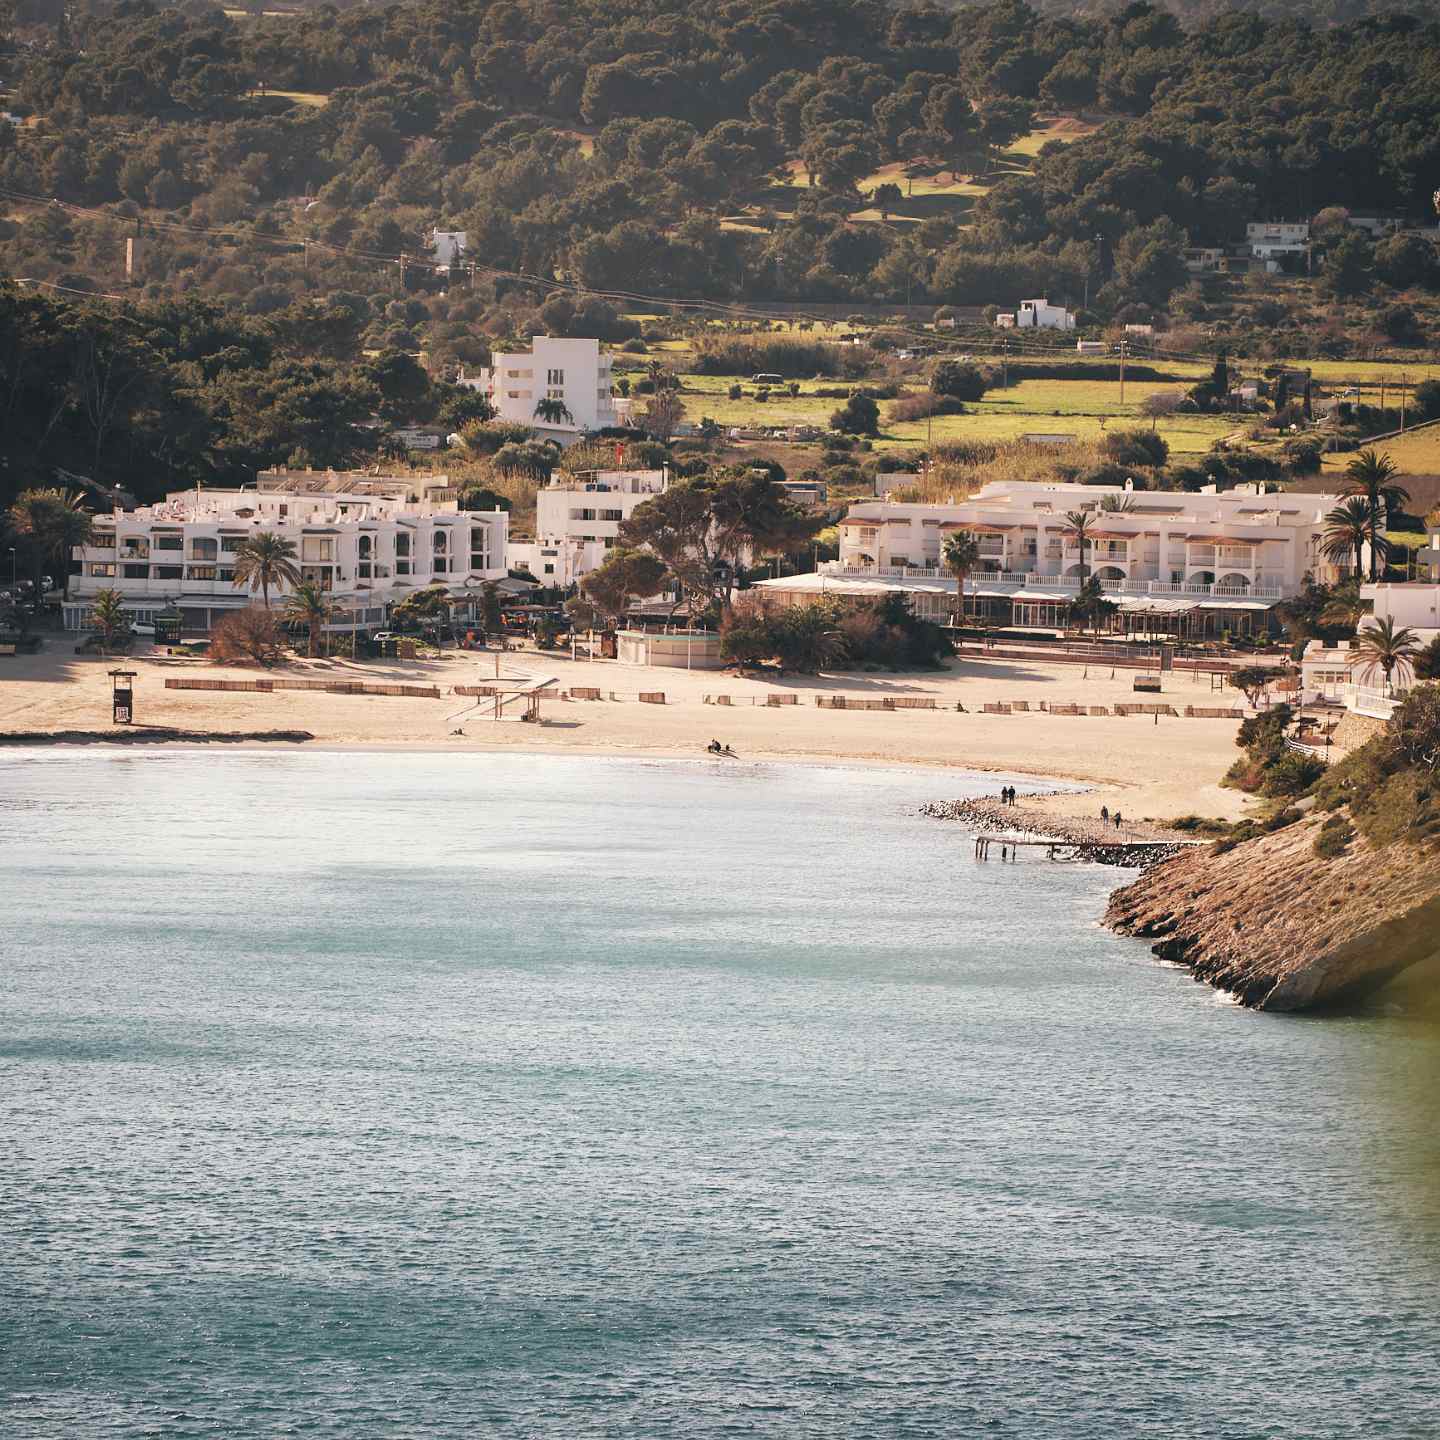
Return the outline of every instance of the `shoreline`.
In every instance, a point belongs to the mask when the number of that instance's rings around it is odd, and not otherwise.
[[[628,695],[607,700],[547,699],[538,725],[458,711],[448,692],[476,680],[477,660],[466,652],[419,664],[364,666],[367,680],[433,685],[443,696],[335,693],[297,689],[249,692],[165,689],[171,669],[164,661],[134,659],[136,734],[112,726],[107,666],[55,652],[0,661],[0,749],[106,746],[134,751],[171,744],[320,749],[351,753],[521,753],[666,760],[701,759],[712,737],[735,749],[738,763],[880,767],[939,775],[964,772],[1054,792],[1029,803],[1034,812],[1092,818],[1104,805],[1129,815],[1167,820],[1191,812],[1235,820],[1246,810],[1244,797],[1217,784],[1234,755],[1234,719],[1124,716],[1115,708],[1130,697],[1130,677],[1089,676],[1063,665],[963,657],[942,671],[824,674],[789,683],[684,671],[619,671],[615,663],[522,652],[505,660],[514,678],[604,694],[619,685]],[[798,690],[897,701],[892,709],[767,702]],[[1166,679],[1167,699],[1179,711],[1198,694],[1189,676]],[[254,675],[231,667],[191,665],[186,674],[216,678]],[[627,692],[650,685],[664,692],[664,703],[641,703]],[[731,706],[706,703],[717,690],[734,697]],[[349,673],[351,667],[324,664],[315,673]]]

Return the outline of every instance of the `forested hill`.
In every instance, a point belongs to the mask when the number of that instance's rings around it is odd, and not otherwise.
[[[1231,241],[1247,219],[1310,214],[1327,205],[1427,215],[1440,175],[1440,27],[1399,15],[1314,31],[1297,22],[1228,13],[1188,35],[1169,12],[1139,3],[1101,19],[1045,18],[1018,0],[964,8],[894,8],[867,0],[736,0],[709,6],[660,0],[449,0],[257,18],[199,5],[161,10],[143,0],[125,0],[11,56],[12,108],[33,123],[0,126],[0,267],[44,278],[114,282],[122,232],[54,209],[26,208],[26,196],[106,209],[110,216],[230,232],[228,240],[154,227],[144,274],[154,287],[232,296],[258,314],[282,309],[309,291],[384,289],[338,267],[333,251],[281,253],[274,236],[383,257],[416,252],[431,227],[464,229],[483,264],[604,289],[748,299],[915,299],[980,304],[1034,294],[1089,300],[1105,316],[1131,305],[1161,306],[1184,280],[1183,245]],[[982,180],[923,223],[896,225],[867,207],[881,168]],[[1030,131],[1035,109],[1110,116],[1097,133],[1029,155],[1008,149]],[[1433,264],[1420,254],[1406,261],[1411,280],[1433,281]]]

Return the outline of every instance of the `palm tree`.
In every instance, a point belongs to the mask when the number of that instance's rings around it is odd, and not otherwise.
[[[533,413],[535,417],[548,424],[555,425],[573,423],[574,418],[572,413],[562,400],[554,397],[546,397],[537,402]]]
[[[1363,574],[1363,557],[1366,544],[1372,544],[1372,555],[1376,549],[1383,547],[1388,556],[1388,541],[1376,534],[1370,502],[1363,496],[1353,495],[1325,514],[1323,536],[1319,552],[1332,563],[1341,564],[1353,560],[1355,576]]]
[[[1368,507],[1371,551],[1369,577],[1372,582],[1377,579],[1379,560],[1388,560],[1389,547],[1385,545],[1381,531],[1389,516],[1403,508],[1410,498],[1408,490],[1393,481],[1398,469],[1391,458],[1372,449],[1364,449],[1347,464],[1344,494],[1364,499]]]
[[[942,556],[944,564],[956,577],[958,590],[957,615],[957,627],[964,624],[965,580],[980,558],[978,542],[972,533],[966,530],[957,530],[948,534],[944,542]]]
[[[1094,512],[1087,510],[1073,510],[1065,514],[1066,527],[1062,533],[1069,539],[1073,539],[1078,546],[1080,558],[1079,567],[1079,577],[1082,588],[1089,572],[1086,559],[1087,549],[1091,544],[1090,529],[1096,518]]]
[[[253,593],[257,589],[262,592],[264,607],[270,609],[269,593],[271,586],[283,583],[296,588],[301,582],[301,573],[295,563],[296,548],[294,543],[270,532],[261,532],[240,542],[234,553],[234,583],[237,587],[248,586]]]
[[[287,598],[285,607],[287,618],[306,625],[308,634],[307,655],[313,659],[319,655],[321,638],[324,624],[333,614],[335,608],[324,588],[316,581],[302,580]]]
[[[1369,603],[1359,597],[1358,591],[1347,588],[1337,592],[1320,613],[1319,619],[1322,625],[1356,632],[1363,620],[1370,614]]]
[[[102,653],[107,653],[117,637],[129,636],[130,630],[130,619],[123,607],[120,593],[111,587],[97,592],[92,602],[91,615],[93,625],[100,637]]]
[[[67,594],[70,556],[73,547],[87,543],[91,532],[91,516],[81,508],[81,496],[51,487],[23,491],[9,509],[6,517],[9,529],[21,542],[32,563],[35,589],[34,602],[38,609],[41,599],[41,581],[47,564],[58,562]]]
[[[1384,673],[1386,691],[1390,691],[1393,672],[1400,666],[1409,662],[1418,654],[1421,647],[1418,635],[1408,627],[1396,628],[1392,619],[1385,617],[1374,622],[1358,633],[1356,647],[1362,660],[1361,672],[1369,676],[1377,667]]]

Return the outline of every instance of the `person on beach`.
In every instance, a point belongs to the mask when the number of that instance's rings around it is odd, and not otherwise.
[[[1108,806],[1102,805],[1100,816],[1103,822],[1108,822],[1110,818]]]
[[[1117,810],[1114,815],[1113,820],[1114,826],[1117,830],[1121,827],[1122,817],[1119,811]]]

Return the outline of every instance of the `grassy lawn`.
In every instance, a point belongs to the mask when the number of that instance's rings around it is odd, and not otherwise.
[[[1403,436],[1381,442],[1372,447],[1391,457],[1403,474],[1440,474],[1440,424]],[[1323,457],[1322,467],[1325,472],[1342,472],[1354,454],[1334,453]]]

